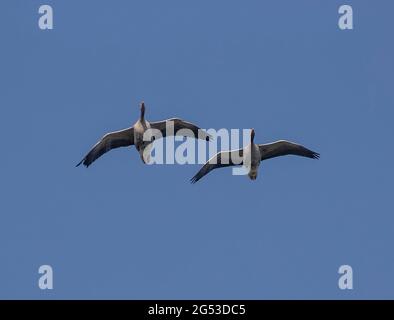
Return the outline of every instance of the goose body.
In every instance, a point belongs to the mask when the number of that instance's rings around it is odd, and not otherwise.
[[[209,141],[209,135],[194,124],[178,118],[173,118],[156,122],[148,122],[145,118],[145,105],[143,101],[140,106],[140,117],[132,127],[122,130],[109,133],[105,135],[99,140],[76,166],[83,164],[84,166],[88,167],[101,156],[114,148],[123,147],[134,145],[144,163],[149,162],[149,157],[154,137],[144,139],[145,134],[149,133],[148,137],[152,135],[148,130],[152,128],[161,132],[162,137],[173,135],[179,135],[193,137]],[[177,132],[182,129],[188,129],[189,134]],[[172,126],[174,132],[167,132],[167,127]]]
[[[258,146],[253,142],[254,140],[254,131],[252,131],[253,133],[251,136],[251,142],[244,148],[243,155],[243,163],[248,172],[248,175],[251,180],[255,180],[257,177],[258,173],[258,169],[260,165],[261,159],[260,151]]]
[[[133,126],[134,130],[134,144],[137,151],[139,152],[141,159],[144,163],[148,161],[149,160],[146,155],[144,158],[144,151],[151,151],[146,148],[151,144],[151,141],[144,141],[143,136],[144,138],[144,134],[147,130],[151,129],[151,125],[150,124],[145,118],[145,106],[143,102],[141,105],[141,113],[140,117]]]
[[[319,160],[320,154],[310,150],[301,145],[291,142],[283,140],[267,144],[255,144],[254,141],[255,132],[252,128],[251,133],[251,139],[249,144],[245,148],[236,150],[226,151],[219,152],[205,163],[204,165],[190,181],[194,184],[211,171],[218,168],[231,166],[244,165],[248,172],[248,177],[252,180],[256,180],[257,178],[259,168],[261,161],[280,156],[289,155],[296,155]]]

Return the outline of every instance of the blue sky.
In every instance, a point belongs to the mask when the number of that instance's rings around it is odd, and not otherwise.
[[[392,38],[394,5],[392,1],[221,1],[20,1],[1,1],[0,35],[2,43],[0,53],[0,133],[3,139],[0,161],[0,298],[63,299],[67,298],[144,299],[216,298],[229,299],[312,299],[394,298],[394,241],[393,182],[394,50]],[[295,141],[321,153],[320,161],[294,157],[284,157],[262,163],[257,181],[231,175],[231,169],[217,170],[193,186],[188,181],[199,169],[199,165],[143,165],[134,149],[118,149],[101,158],[88,169],[74,166],[88,150],[104,133],[130,126],[138,118],[138,102],[146,101],[148,120],[159,120],[175,116],[194,122],[205,128],[256,128],[256,142],[264,143],[280,139]],[[338,7],[344,3],[353,5],[355,30],[340,31],[338,27]],[[54,29],[43,31],[38,28],[38,6],[49,3],[54,9]],[[54,272],[54,290],[40,290],[37,285],[39,265],[50,264]],[[339,290],[337,269],[344,264],[352,265],[354,290]]]

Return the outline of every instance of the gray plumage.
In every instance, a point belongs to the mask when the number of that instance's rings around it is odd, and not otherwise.
[[[257,178],[258,170],[261,161],[285,155],[296,155],[319,160],[320,154],[310,150],[303,146],[295,143],[283,140],[266,144],[255,144],[254,139],[255,133],[253,129],[251,131],[251,142],[245,148],[231,151],[224,151],[220,152],[210,159],[204,165],[191,180],[192,183],[195,183],[214,169],[231,166],[240,165],[244,165],[248,171],[248,175],[251,180],[255,180]]]
[[[148,152],[154,137],[144,142],[144,134],[146,134],[149,129],[156,129],[160,131],[163,138],[164,137],[174,134],[184,136],[193,137],[209,141],[210,137],[207,133],[192,123],[176,118],[150,123],[145,119],[145,105],[142,101],[140,108],[140,117],[132,127],[122,130],[109,133],[102,137],[76,166],[83,164],[84,166],[88,167],[101,156],[114,148],[123,147],[134,145],[139,153],[144,164],[149,156]],[[167,132],[166,125],[171,123],[173,124],[174,132]],[[187,129],[191,131],[185,131],[181,129]]]

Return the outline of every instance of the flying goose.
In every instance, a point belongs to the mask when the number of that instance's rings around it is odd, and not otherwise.
[[[77,167],[82,164],[88,167],[97,159],[104,154],[114,148],[123,147],[134,145],[139,153],[142,160],[145,164],[148,156],[150,155],[145,152],[148,146],[150,146],[154,139],[154,137],[148,141],[144,141],[144,135],[148,129],[156,129],[160,131],[163,137],[174,135],[189,136],[209,141],[210,137],[208,134],[195,125],[191,123],[178,118],[173,118],[156,122],[148,122],[145,118],[145,105],[143,101],[140,105],[140,117],[132,127],[122,130],[108,133],[102,137],[100,141],[98,141],[81,161],[76,165]],[[174,130],[171,132],[167,132],[167,126],[172,126]],[[190,129],[189,133],[180,131],[181,132],[177,132],[181,129]]]
[[[192,183],[195,183],[214,169],[224,167],[239,165],[244,165],[248,171],[248,175],[251,180],[257,179],[258,169],[261,161],[280,156],[289,155],[291,154],[319,160],[320,154],[310,150],[301,145],[291,142],[283,140],[266,144],[255,144],[254,142],[255,132],[253,128],[251,131],[251,141],[245,148],[236,150],[224,151],[218,153],[206,162],[202,168],[198,172],[191,180]]]

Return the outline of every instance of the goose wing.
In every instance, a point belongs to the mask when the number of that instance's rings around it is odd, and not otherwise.
[[[301,145],[291,142],[283,140],[267,144],[259,144],[259,148],[261,156],[261,160],[265,160],[276,157],[287,155],[296,155],[310,158],[314,159],[318,159],[320,156],[320,154],[308,149]]]
[[[243,165],[243,149],[237,149],[239,150],[226,151],[220,152],[207,161],[204,165],[190,181],[195,184],[198,181],[204,176],[214,169],[219,168],[238,165]]]
[[[83,159],[76,165],[78,167],[81,163],[87,167],[93,163],[97,159],[104,154],[114,148],[129,146],[134,144],[134,128],[132,127],[126,129],[109,133],[103,136],[101,140],[97,142]]]
[[[178,118],[173,118],[165,120],[156,122],[150,122],[151,128],[159,130],[162,132],[163,137],[166,137],[168,135],[166,130],[167,126],[173,126],[174,130],[172,134],[192,137],[209,141],[211,138],[211,136],[194,124],[183,120]],[[183,132],[177,132],[182,129],[189,129],[194,134]]]

